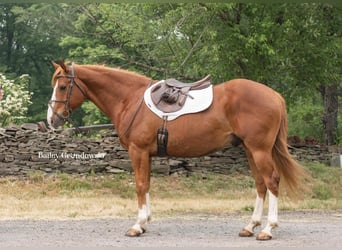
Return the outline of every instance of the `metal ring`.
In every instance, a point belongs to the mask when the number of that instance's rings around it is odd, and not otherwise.
[[[70,116],[70,111],[66,109],[65,109],[61,115],[61,117],[65,120],[67,120]]]

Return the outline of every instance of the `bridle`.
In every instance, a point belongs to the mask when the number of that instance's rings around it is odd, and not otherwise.
[[[48,105],[51,109],[53,113],[54,114],[60,119],[71,124],[71,125],[75,127],[75,131],[76,133],[80,133],[81,131],[79,127],[75,124],[70,117],[72,110],[70,107],[70,99],[74,85],[76,85],[86,99],[88,100],[86,91],[84,90],[78,82],[76,82],[75,77],[73,65],[70,66],[70,68],[71,74],[68,74],[64,75],[60,74],[56,76],[57,79],[62,78],[66,78],[70,79],[70,84],[68,90],[67,96],[65,100],[55,100],[51,99],[48,103]],[[142,97],[138,104],[136,109],[133,115],[130,120],[128,125],[123,134],[124,136],[128,132],[132,125],[143,103],[144,98]],[[64,103],[65,107],[64,111],[60,114],[53,108],[52,103]],[[153,82],[152,78],[147,88],[151,86]]]
[[[76,85],[83,95],[87,98],[86,92],[80,85],[80,84],[75,81],[75,79],[74,68],[72,64],[70,67],[71,74],[64,75],[60,74],[56,76],[57,79],[62,78],[66,78],[70,79],[70,84],[68,90],[67,96],[65,100],[53,100],[51,99],[48,103],[49,106],[54,114],[60,119],[71,124],[75,127],[77,128],[77,125],[72,121],[70,117],[72,110],[70,107],[70,100],[72,93],[72,92],[74,85]],[[52,103],[64,103],[65,107],[64,112],[63,110],[62,114],[59,113],[53,108]]]

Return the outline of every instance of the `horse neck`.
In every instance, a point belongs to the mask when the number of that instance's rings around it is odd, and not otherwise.
[[[75,70],[77,76],[86,86],[87,95],[88,99],[94,103],[106,116],[110,118],[116,127],[118,127],[120,122],[123,118],[123,116],[143,98],[143,93],[151,80],[144,76],[124,70],[107,68],[108,67],[92,66],[78,66]]]

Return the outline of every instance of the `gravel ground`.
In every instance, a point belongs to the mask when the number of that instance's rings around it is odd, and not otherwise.
[[[171,218],[161,218],[155,219],[149,224],[147,233],[137,238],[131,238],[124,236],[125,231],[133,224],[134,219],[97,219],[75,220],[32,220],[28,219],[18,220],[0,220],[0,247],[104,247],[108,246],[131,247],[160,247],[164,246],[171,247],[238,247],[290,246],[303,247],[331,247],[338,248],[342,247],[341,237],[342,233],[342,211],[298,211],[294,212],[280,211],[280,227],[274,230],[272,241],[262,242],[256,241],[255,237],[247,238],[238,237],[239,230],[246,225],[251,215],[250,213],[241,213],[225,215],[209,214],[187,214],[183,216],[178,215]]]

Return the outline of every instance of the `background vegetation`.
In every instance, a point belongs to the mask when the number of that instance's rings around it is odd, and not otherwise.
[[[6,79],[6,77],[0,73],[0,84],[2,88],[2,91],[6,93],[4,97],[0,102],[0,116],[1,118],[0,123],[0,127],[9,123],[17,123],[25,119],[25,116],[28,110],[28,107],[31,103],[30,99],[31,95],[28,90],[29,75],[23,75],[16,79],[16,83],[15,81]]]
[[[342,144],[341,115],[339,111],[342,88],[342,52],[342,9],[333,5],[320,3],[312,4],[253,4],[231,3],[217,4],[211,3],[161,4],[12,4],[0,4],[0,73],[5,74],[7,78],[15,81],[20,75],[29,74],[30,78],[28,90],[33,93],[27,114],[27,121],[36,121],[45,120],[48,101],[51,95],[50,79],[53,70],[50,61],[61,59],[78,63],[102,64],[130,69],[158,79],[173,77],[186,81],[196,80],[210,73],[215,84],[234,78],[243,77],[264,83],[281,93],[286,99],[288,107],[290,134],[303,137],[310,135],[328,144]],[[92,104],[87,104],[73,117],[80,123],[91,124],[109,122]]]
[[[91,174],[83,176],[78,175],[58,174],[47,176],[40,172],[33,172],[26,178],[0,178],[0,215],[5,218],[82,218],[129,217],[136,212],[135,188],[134,175],[125,174],[107,175],[103,176]],[[157,217],[168,216],[178,214],[183,215],[187,213],[203,213],[222,214],[247,211],[252,211],[255,199],[255,191],[253,177],[244,175],[194,174],[189,176],[163,176],[153,175],[151,188],[150,192],[153,212]],[[342,209],[342,194],[340,190],[342,183],[342,171],[337,168],[331,168],[317,163],[304,164],[313,177],[312,182],[307,184],[312,190],[304,194],[303,199],[292,201],[282,195],[279,204],[280,210],[316,209],[337,210]]]

